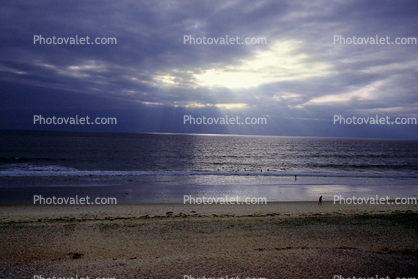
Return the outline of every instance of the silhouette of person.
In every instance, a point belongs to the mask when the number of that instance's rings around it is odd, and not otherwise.
[[[318,205],[322,205],[322,194],[319,198],[319,200]]]

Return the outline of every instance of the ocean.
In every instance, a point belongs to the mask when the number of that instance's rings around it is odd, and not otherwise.
[[[182,202],[184,195],[208,195],[213,196],[238,195],[243,197],[266,196],[271,201],[310,200],[322,194],[326,197],[329,193],[398,194],[414,194],[418,184],[418,141],[410,140],[358,139],[296,137],[216,135],[170,134],[85,133],[79,132],[16,131],[0,131],[0,189],[9,193],[0,199],[0,203],[29,202],[28,196],[20,197],[10,194],[12,190],[22,194],[40,192],[57,194],[75,190],[92,193],[104,192],[119,196],[121,202]]]

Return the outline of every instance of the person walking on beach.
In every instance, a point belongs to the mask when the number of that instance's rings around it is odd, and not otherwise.
[[[319,198],[319,200],[318,205],[322,205],[322,194]]]

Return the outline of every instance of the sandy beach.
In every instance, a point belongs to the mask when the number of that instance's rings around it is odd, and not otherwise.
[[[177,204],[132,204],[97,206],[51,206],[29,205],[1,206],[0,217],[0,278],[69,278],[205,278],[333,278],[337,275],[343,278],[375,276],[392,278],[415,277],[418,270],[418,205],[342,205],[325,202],[319,207],[316,202],[273,202],[266,205],[199,205]]]
[[[163,1],[37,1],[2,1],[0,11],[0,202],[0,279],[297,279],[418,279],[418,274],[418,10],[418,1],[293,1],[289,0]]]

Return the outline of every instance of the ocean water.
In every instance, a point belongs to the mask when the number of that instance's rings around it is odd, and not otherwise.
[[[418,141],[406,140],[356,139],[293,137],[216,135],[150,134],[8,131],[0,131],[0,188],[51,187],[113,187],[143,193],[135,200],[160,202],[178,201],[182,195],[189,193],[200,194],[204,193],[219,196],[230,194],[252,195],[261,194],[268,195],[271,200],[303,200],[310,199],[327,187],[328,193],[342,185],[350,185],[353,189],[359,185],[381,189],[399,189],[404,186],[415,190],[418,177]],[[313,194],[295,193],[302,188],[309,193],[313,188],[317,189]],[[169,193],[165,197],[160,192],[164,190]]]

